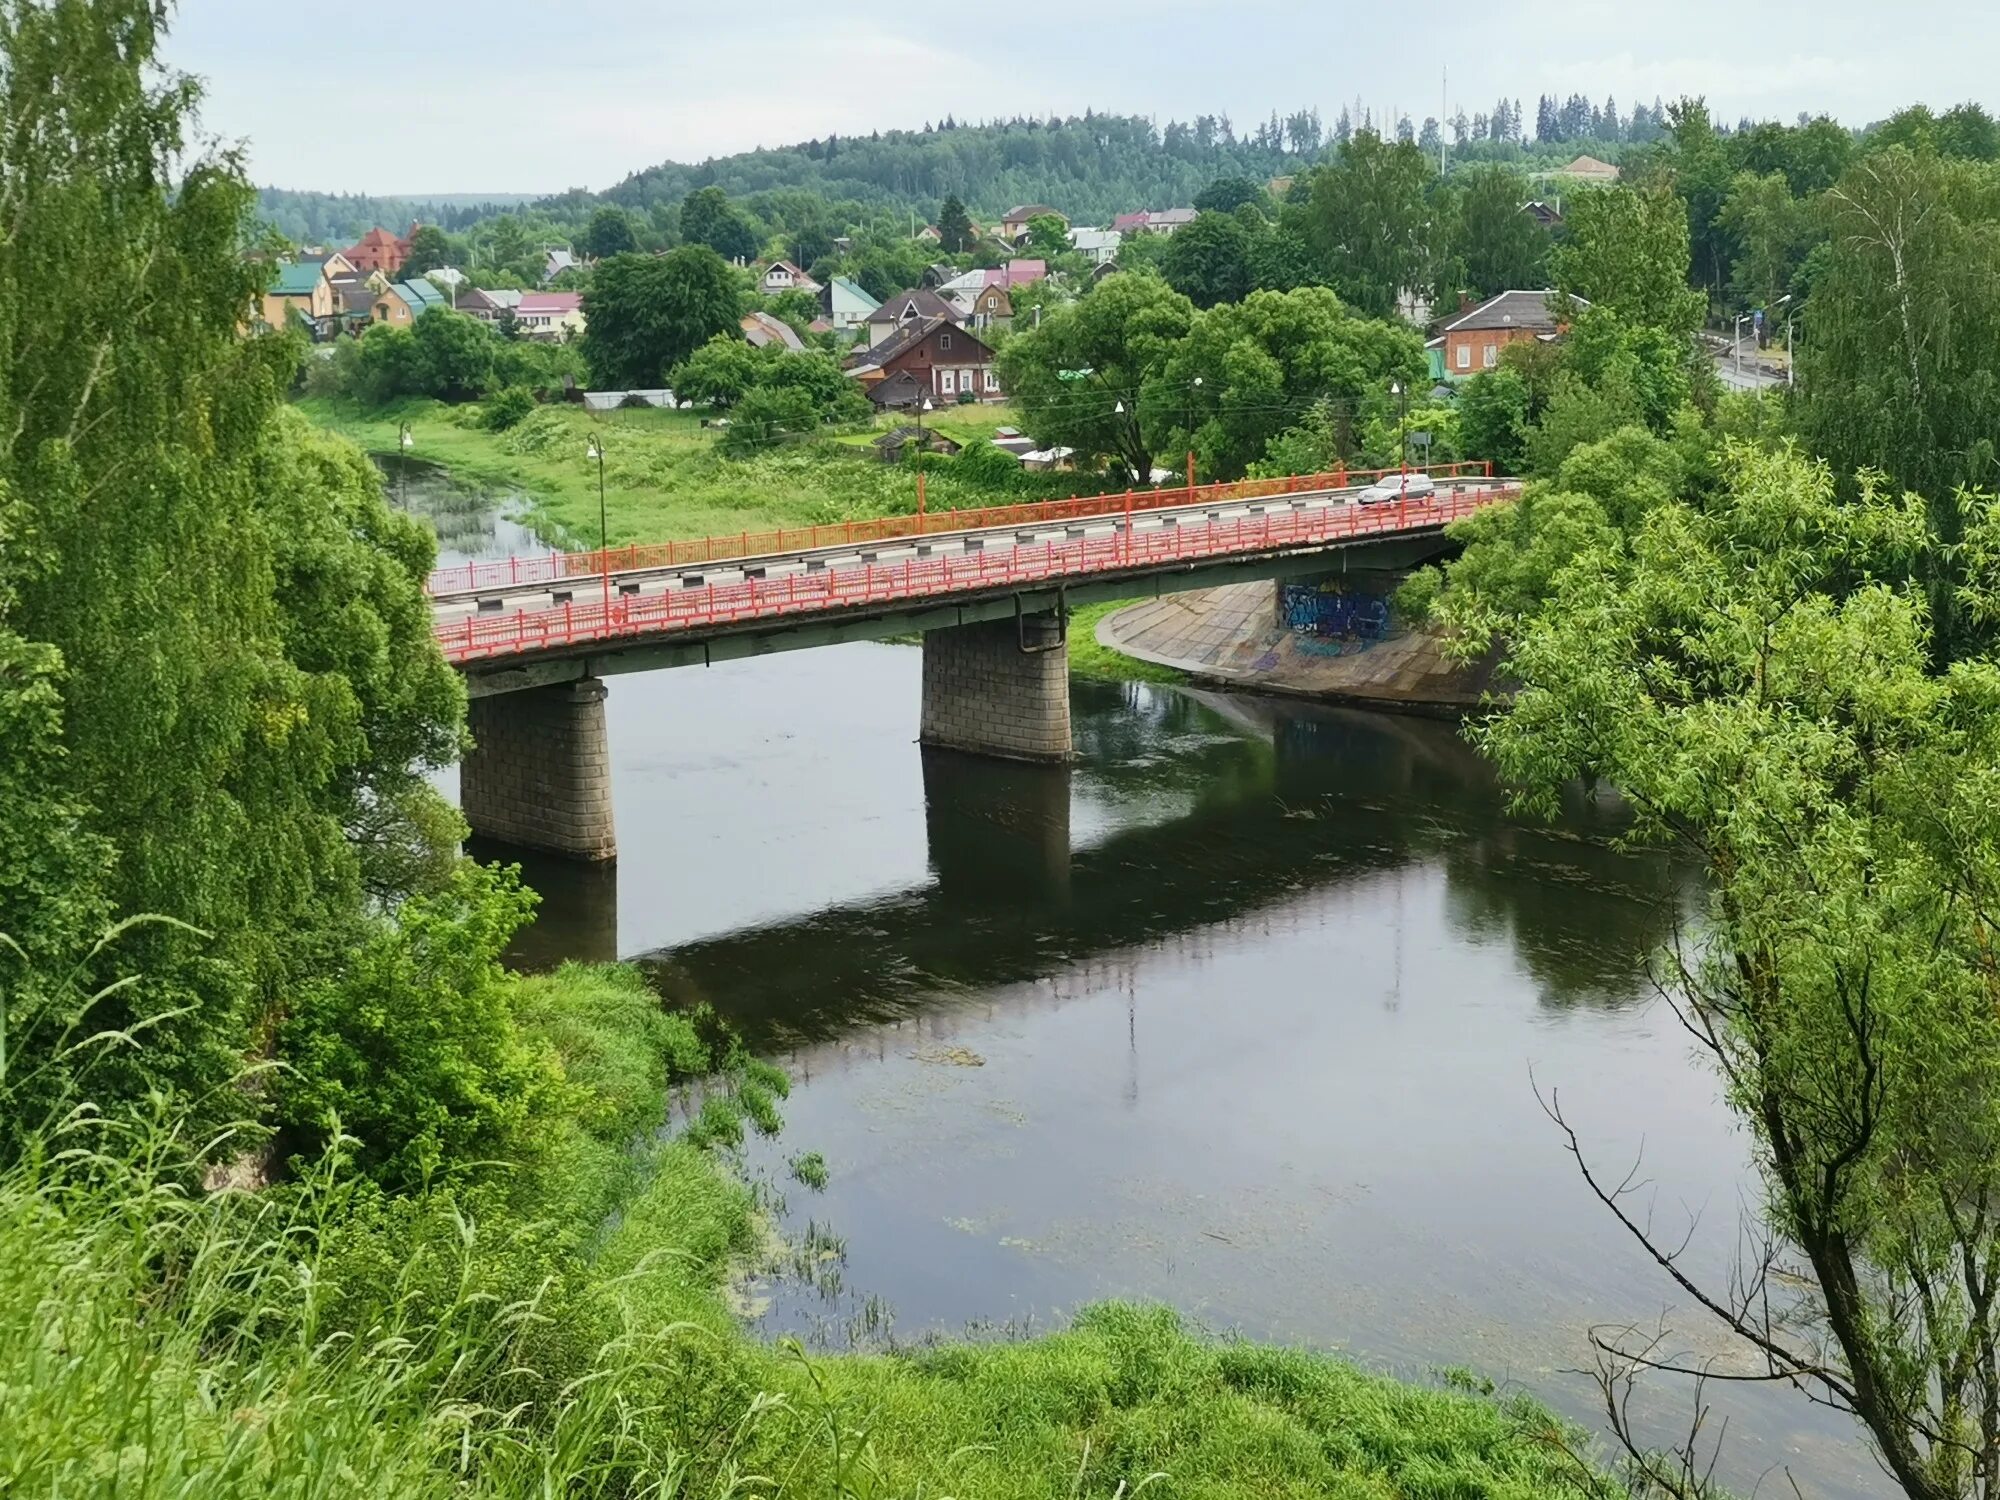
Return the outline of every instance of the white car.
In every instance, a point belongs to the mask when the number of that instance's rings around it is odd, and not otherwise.
[[[1364,506],[1373,505],[1395,504],[1400,502],[1429,503],[1436,497],[1436,485],[1427,473],[1414,472],[1385,476],[1356,497],[1356,502]]]

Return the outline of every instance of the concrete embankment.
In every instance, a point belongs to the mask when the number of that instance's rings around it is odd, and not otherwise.
[[[1301,609],[1299,586],[1258,582],[1167,595],[1114,612],[1098,624],[1099,643],[1135,658],[1184,671],[1202,683],[1254,692],[1298,696],[1450,717],[1475,708],[1496,688],[1493,656],[1466,667],[1446,657],[1437,638],[1425,630],[1399,627],[1385,596],[1360,597],[1359,608]]]

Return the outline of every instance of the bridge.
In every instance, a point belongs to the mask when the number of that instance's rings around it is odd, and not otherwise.
[[[434,572],[429,585],[439,646],[467,677],[474,748],[461,768],[462,805],[474,832],[500,841],[598,860],[616,857],[603,703],[606,677],[844,642],[921,634],[923,641],[921,740],[931,745],[1024,761],[1061,762],[1070,756],[1066,623],[1071,606],[1255,579],[1405,569],[1442,551],[1448,524],[1519,492],[1478,465],[1439,474],[1435,498],[1362,507],[1353,500],[1381,472],[1328,474],[1086,497],[1059,502],[911,516],[631,548],[467,564]]]

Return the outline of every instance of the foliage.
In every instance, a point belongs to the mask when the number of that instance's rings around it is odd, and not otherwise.
[[[584,254],[597,259],[635,252],[639,249],[638,239],[628,213],[618,205],[606,204],[594,211],[579,244]]]
[[[755,232],[745,218],[730,202],[721,187],[709,186],[690,192],[682,202],[679,219],[679,234],[688,247],[704,246],[726,261],[746,261],[755,256],[759,248]]]
[[[1431,174],[1430,162],[1412,142],[1387,142],[1366,130],[1357,132],[1335,158],[1313,171],[1287,202],[1287,218],[1296,223],[1342,301],[1369,317],[1390,317],[1402,293],[1432,285],[1432,210],[1425,193]]]
[[[1926,1500],[1991,1495],[1999,1413],[1985,1395],[2000,1383],[1991,1277],[2000,1259],[1994,1121],[2000,1110],[2000,1032],[1995,1032],[1989,895],[2000,866],[1992,777],[2000,760],[2000,678],[1987,660],[1929,670],[1925,594],[1914,563],[1935,544],[1922,501],[1865,481],[1851,501],[1838,500],[1829,472],[1791,452],[1730,451],[1727,490],[1706,506],[1671,500],[1647,513],[1623,555],[1599,538],[1554,576],[1548,605],[1518,619],[1508,665],[1522,690],[1480,739],[1533,807],[1549,806],[1559,782],[1579,774],[1615,783],[1636,810],[1639,836],[1675,845],[1704,868],[1711,893],[1704,932],[1675,955],[1673,994],[1757,1144],[1772,1243],[1704,1304],[1777,1375],[1859,1420],[1903,1493]],[[1590,1180],[1642,1240],[1648,1230],[1620,1193]],[[1990,497],[1966,497],[1982,533],[2000,533]],[[1981,569],[1967,603],[1989,610],[1992,576]],[[1686,1290],[1698,1289],[1669,1247],[1655,1252]],[[1775,1263],[1806,1273],[1774,1282]]]
[[[1548,231],[1521,207],[1530,195],[1526,180],[1502,166],[1476,166],[1450,182],[1450,193],[1439,211],[1451,249],[1439,270],[1436,305],[1448,308],[1461,290],[1481,300],[1509,290],[1542,288],[1548,284],[1548,265],[1552,242]]]
[[[1731,284],[1741,305],[1770,310],[1787,291],[1812,237],[1808,209],[1795,197],[1784,175],[1775,171],[1763,175],[1741,171],[1732,181],[1729,193],[1717,214],[1717,224],[1731,236],[1737,247]]]
[[[1533,415],[1529,386],[1519,371],[1503,363],[1499,368],[1479,374],[1459,388],[1459,433],[1465,452],[1492,461],[1497,473],[1519,474],[1524,463],[1529,426]]]
[[[1151,277],[1114,273],[1077,302],[1050,310],[1039,328],[1013,338],[997,355],[1001,379],[1039,441],[1075,448],[1082,459],[1111,458],[1131,474],[1146,475],[1160,446],[1158,422],[1172,420],[1172,414],[1142,408],[1141,391],[1158,377],[1194,322],[1194,310],[1187,298]],[[1064,371],[1089,374],[1065,379]],[[1151,433],[1141,421],[1156,423]]]
[[[737,333],[718,333],[669,373],[672,390],[684,401],[726,409],[734,405],[757,384],[763,362],[758,351]]]
[[[1188,297],[1197,308],[1210,308],[1219,303],[1239,301],[1252,290],[1254,279],[1250,259],[1251,235],[1244,225],[1231,213],[1204,210],[1167,240],[1161,268],[1168,284]]]
[[[721,440],[721,451],[736,456],[771,446],[786,439],[814,435],[822,421],[821,408],[808,389],[771,383],[755,386],[741,399]]]
[[[741,277],[716,251],[702,243],[689,243],[658,257],[623,255],[603,262],[583,300],[586,328],[584,351],[594,381],[600,388],[651,387],[661,384],[666,373],[715,335],[737,332],[745,295]]]
[[[496,342],[491,331],[471,317],[438,307],[423,312],[411,325],[410,394],[428,394],[447,401],[473,400],[492,384]]]
[[[1936,652],[1946,661],[1969,649],[1976,637],[1956,598],[1964,576],[1952,553],[1964,530],[1960,486],[1992,486],[2000,476],[1994,437],[2000,428],[2000,188],[1991,170],[1894,148],[1867,155],[1847,172],[1823,202],[1831,242],[1807,306],[1797,411],[1800,434],[1842,475],[1864,466],[1880,469],[1895,487],[1922,495],[1939,545],[1925,561]]]
[[[1217,178],[1195,195],[1192,205],[1197,211],[1212,211],[1229,215],[1245,205],[1262,206],[1266,200],[1265,191],[1259,183],[1247,177],[1233,176]]]
[[[1636,189],[1620,186],[1588,189],[1573,195],[1565,207],[1565,237],[1551,257],[1556,285],[1563,293],[1580,297],[1624,322],[1656,328],[1685,339],[1692,337],[1702,318],[1702,298],[1688,287],[1690,246],[1687,208],[1665,188]]]
[[[481,417],[482,424],[490,431],[505,431],[525,420],[535,409],[536,403],[532,392],[523,386],[514,385],[497,390],[485,402]]]
[[[955,195],[947,195],[940,208],[937,223],[942,249],[951,254],[961,254],[971,249],[975,238],[970,217],[963,202]]]
[[[450,241],[444,230],[434,225],[423,225],[416,228],[409,237],[409,251],[400,272],[406,279],[421,276],[430,271],[450,265],[453,257]]]

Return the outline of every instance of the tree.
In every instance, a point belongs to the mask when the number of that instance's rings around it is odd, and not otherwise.
[[[1547,284],[1551,237],[1538,221],[1521,209],[1528,195],[1525,181],[1516,174],[1496,164],[1475,167],[1455,181],[1450,220],[1451,267],[1462,285],[1439,284],[1440,303],[1447,305],[1450,294],[1464,289],[1483,299],[1505,290],[1538,288]]]
[[[1265,200],[1265,192],[1261,185],[1252,179],[1238,176],[1215,179],[1195,195],[1192,206],[1197,210],[1229,214],[1246,205],[1262,205]]]
[[[755,233],[721,188],[710,186],[689,193],[682,203],[679,225],[681,237],[687,244],[705,246],[727,261],[747,261],[757,254],[758,245]]]
[[[1498,474],[1519,473],[1523,464],[1531,416],[1529,387],[1519,371],[1505,366],[1477,375],[1459,389],[1459,432],[1462,449],[1469,456],[1490,461]]]
[[[1952,554],[1963,532],[1961,487],[1990,487],[1997,481],[1995,434],[2000,432],[2000,186],[1984,168],[1896,148],[1870,153],[1855,164],[1823,201],[1830,241],[1806,307],[1800,361],[1798,428],[1813,451],[1845,475],[1865,466],[1881,470],[1895,486],[1922,495],[1939,548],[1927,562],[1936,651],[1941,662],[1953,660],[1970,644],[1975,628],[1961,607],[1962,565]]]
[[[450,241],[444,230],[434,225],[423,225],[415,229],[410,236],[410,248],[400,273],[405,279],[412,279],[433,270],[450,265],[453,257]]]
[[[1761,176],[1748,172],[1736,174],[1717,220],[1737,246],[1732,263],[1731,283],[1741,304],[1770,310],[1788,288],[1809,230],[1806,208],[1795,199],[1784,175],[1774,172]]]
[[[593,258],[602,259],[639,250],[638,241],[629,213],[617,205],[605,204],[594,212],[580,242],[584,253]]]
[[[975,238],[972,223],[964,204],[956,195],[945,197],[940,209],[937,223],[941,246],[947,253],[960,254],[970,250]]]
[[[660,384],[667,372],[716,335],[738,333],[745,297],[743,278],[706,245],[690,243],[658,257],[631,255],[613,257],[599,266],[592,286],[582,296],[587,329],[582,343],[593,381],[602,388],[647,387]]]
[[[721,450],[733,456],[742,456],[772,447],[791,438],[814,435],[822,421],[820,407],[808,390],[774,384],[754,386],[736,407],[721,442]]]
[[[1687,209],[1671,191],[1659,185],[1640,190],[1620,186],[1586,190],[1573,195],[1565,211],[1565,240],[1555,248],[1551,264],[1559,290],[1582,298],[1626,322],[1653,327],[1690,341],[1703,318],[1703,298],[1688,286],[1690,248]]]
[[[1067,227],[1061,216],[1054,214],[1035,215],[1028,221],[1025,247],[1040,256],[1050,258],[1061,255],[1070,248]]]
[[[1413,143],[1385,143],[1371,131],[1359,131],[1334,160],[1314,171],[1302,209],[1304,236],[1342,300],[1368,316],[1385,317],[1393,313],[1403,292],[1430,286],[1432,221],[1425,191],[1431,174],[1429,162]]]
[[[1017,333],[997,354],[1001,380],[1039,442],[1074,448],[1084,461],[1111,458],[1132,475],[1149,474],[1158,445],[1157,434],[1142,423],[1140,395],[1148,380],[1156,378],[1192,325],[1195,314],[1190,300],[1154,277],[1122,273],[1109,276],[1081,300],[1049,310],[1039,328]]]
[[[468,316],[438,307],[423,312],[412,325],[412,374],[418,391],[446,401],[464,401],[477,398],[492,386],[496,338],[480,322]]]
[[[1390,384],[1422,380],[1425,370],[1421,336],[1404,325],[1352,316],[1328,288],[1306,288],[1286,293],[1257,291],[1239,303],[1220,305],[1199,316],[1146,391],[1141,410],[1151,431],[1172,434],[1177,449],[1184,443],[1197,451],[1203,471],[1225,480],[1243,475],[1276,435],[1302,418],[1317,401],[1329,400],[1351,417],[1371,404],[1387,405]]]
[[[1855,1417],[1902,1493],[1923,1500],[1989,1500],[2000,1487],[2000,1214],[2000,1040],[1992,962],[1994,896],[2000,893],[2000,805],[1991,782],[2000,757],[2000,673],[1984,659],[1937,676],[1928,664],[1926,591],[1912,564],[1936,545],[1921,502],[1869,482],[1843,501],[1827,470],[1790,451],[1731,450],[1726,491],[1709,504],[1672,500],[1646,514],[1627,551],[1589,541],[1550,581],[1546,607],[1507,619],[1508,670],[1521,685],[1510,708],[1482,729],[1481,743],[1532,809],[1551,809],[1564,781],[1579,775],[1617,785],[1635,812],[1637,837],[1676,848],[1703,870],[1708,897],[1699,932],[1665,956],[1666,991],[1750,1134],[1761,1171],[1768,1236],[1724,1286],[1703,1285],[1674,1244],[1655,1239],[1645,1210],[1595,1164],[1554,1097],[1546,1102],[1592,1189],[1684,1291],[1776,1379]],[[1971,607],[1993,609],[1994,503],[1978,500]],[[1648,1356],[1611,1338],[1603,1346],[1615,1376]]]
[[[1203,211],[1168,239],[1161,268],[1169,285],[1188,296],[1197,308],[1210,308],[1221,302],[1239,301],[1252,289],[1251,238],[1243,224],[1231,213]]]

